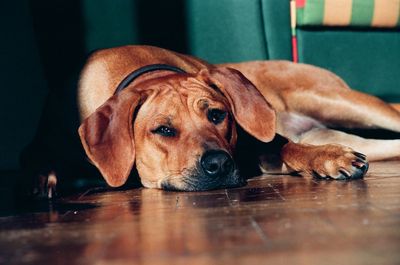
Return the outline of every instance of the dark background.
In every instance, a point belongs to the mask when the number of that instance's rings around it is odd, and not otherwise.
[[[188,53],[184,13],[185,5],[183,0],[166,1],[126,0],[18,0],[18,1],[0,1],[0,94],[0,119],[1,123],[0,136],[0,208],[6,213],[10,213],[21,207],[21,201],[12,199],[15,193],[25,192],[33,176],[48,163],[54,164],[64,172],[79,178],[86,174],[96,172],[85,160],[80,148],[76,130],[79,122],[75,106],[75,92],[78,73],[90,52],[98,49],[129,44],[144,44],[160,46],[184,53]],[[84,162],[86,167],[77,166],[76,161]],[[95,178],[101,182],[101,178],[94,174]],[[21,170],[27,166],[29,170]]]
[[[122,45],[139,43],[159,46],[182,52],[187,52],[186,32],[184,20],[184,0],[165,1],[161,0],[149,1],[128,1],[88,0],[84,1],[72,0],[68,1],[60,0],[21,0],[17,1],[0,1],[0,25],[1,33],[0,50],[1,54],[0,67],[0,118],[2,126],[0,132],[0,170],[17,170],[20,164],[19,159],[20,152],[33,138],[48,94],[55,94],[61,97],[65,95],[60,91],[81,66],[89,53],[96,49]]]

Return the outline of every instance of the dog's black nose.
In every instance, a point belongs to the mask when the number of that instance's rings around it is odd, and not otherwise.
[[[234,168],[234,164],[233,160],[230,155],[226,152],[221,150],[211,150],[204,153],[202,157],[200,162],[203,170],[209,177],[225,177],[232,173]]]

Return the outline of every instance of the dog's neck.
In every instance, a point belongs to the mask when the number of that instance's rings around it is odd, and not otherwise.
[[[139,77],[147,73],[158,71],[170,71],[178,73],[187,73],[183,69],[173,66],[165,64],[153,64],[151,65],[147,65],[137,69],[132,72],[125,77],[117,87],[114,93],[114,95],[120,92],[135,80]]]

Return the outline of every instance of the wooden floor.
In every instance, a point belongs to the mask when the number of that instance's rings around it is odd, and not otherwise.
[[[132,190],[107,192],[94,189],[48,206],[48,211],[24,213],[13,216],[0,217],[0,264],[221,264],[336,264],[400,264],[400,161],[372,163],[368,176],[364,180],[350,181],[322,181],[286,176],[263,176],[252,180],[243,188],[205,192],[168,192],[141,188]]]

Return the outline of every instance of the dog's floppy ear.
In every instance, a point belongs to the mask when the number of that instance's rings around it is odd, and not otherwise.
[[[87,118],[83,122],[78,130],[81,141],[88,157],[99,170],[109,185],[115,187],[123,185],[126,181],[132,169],[135,159],[135,149],[133,137],[133,117],[135,110],[146,95],[127,89],[109,99],[93,113]]]
[[[276,117],[275,112],[271,106],[253,84],[240,72],[234,69],[222,67],[218,67],[209,70],[207,69],[201,70],[199,73],[202,77],[210,86],[215,87],[227,98],[231,106],[233,115],[240,126],[247,132],[259,140],[265,142],[271,141],[275,137]]]

